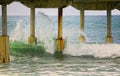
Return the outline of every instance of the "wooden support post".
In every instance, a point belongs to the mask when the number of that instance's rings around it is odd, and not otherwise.
[[[64,47],[64,39],[62,37],[62,9],[64,8],[58,8],[58,39],[56,39],[56,51],[60,52],[63,51]]]
[[[30,11],[30,37],[28,39],[28,43],[30,44],[34,44],[35,43],[36,44],[37,43],[37,39],[35,37],[35,8],[33,6]]]
[[[6,4],[2,4],[2,36],[0,36],[0,63],[8,63],[9,61],[9,37],[7,35],[7,5]]]
[[[107,32],[106,43],[112,43],[111,28],[111,10],[109,6],[107,6]]]
[[[84,10],[82,10],[84,9],[80,10],[80,30],[81,32],[80,33],[79,42],[85,42],[85,38],[83,32],[84,34]]]

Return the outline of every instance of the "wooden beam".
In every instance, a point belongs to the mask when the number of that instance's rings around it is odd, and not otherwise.
[[[115,1],[120,1],[120,0],[73,0],[73,2],[107,2],[112,1],[117,2]]]
[[[111,9],[115,9],[118,4],[117,2],[85,2],[87,3],[83,2],[76,2],[72,3],[72,6],[79,10],[83,9],[86,10],[107,10],[106,6],[107,8],[107,4],[108,4],[112,5],[110,7]]]

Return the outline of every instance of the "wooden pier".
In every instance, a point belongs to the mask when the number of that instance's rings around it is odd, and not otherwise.
[[[2,36],[0,36],[0,63],[8,63],[9,61],[9,36],[7,34],[7,5],[11,4],[13,2],[19,2],[26,6],[30,8],[31,12],[30,10],[30,35],[28,39],[28,43],[31,44],[35,44],[37,42],[37,38],[35,36],[35,8],[58,8],[58,38],[56,40],[56,51],[60,52],[63,51],[64,47],[64,40],[62,36],[62,15],[63,17],[62,13],[64,8],[70,5],[79,10],[80,10],[80,23],[81,21],[80,28],[80,29],[83,33],[84,31],[84,11],[87,10],[106,10],[107,16],[107,23],[106,27],[107,26],[106,30],[107,32],[105,42],[108,43],[112,43],[111,26],[111,10],[116,9],[120,10],[120,0],[0,0],[0,4],[2,7]],[[84,35],[80,35],[79,40],[81,42],[85,42],[85,37]]]

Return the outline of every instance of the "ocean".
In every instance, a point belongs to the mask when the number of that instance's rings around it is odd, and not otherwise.
[[[84,32],[80,32],[80,18],[78,15],[68,16],[63,16],[63,37],[65,41],[65,48],[63,51],[63,57],[57,58],[56,58],[54,54],[55,50],[55,40],[57,37],[58,16],[48,16],[43,13],[40,13],[36,15],[36,19],[35,23],[36,29],[35,34],[36,32],[37,42],[38,44],[33,45],[29,45],[27,42],[28,36],[29,38],[29,33],[30,17],[28,16],[8,16],[7,20],[7,24],[8,28],[7,27],[9,38],[10,36],[10,63],[8,64],[0,64],[0,76],[119,76],[120,74],[120,16],[116,15],[112,16],[112,31],[113,43],[107,44],[105,44],[106,30],[106,16],[102,15],[96,16],[85,16],[85,21]],[[85,35],[86,41],[85,43],[81,43],[78,41],[78,37],[79,37],[81,33]],[[0,36],[1,34],[1,24],[2,26],[1,19],[1,15],[0,18]]]

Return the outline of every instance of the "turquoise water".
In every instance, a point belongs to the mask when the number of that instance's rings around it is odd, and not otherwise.
[[[55,48],[54,41],[57,37],[57,16],[49,16],[49,17],[42,13],[41,14],[36,16],[36,35],[38,42],[38,44],[34,45],[28,45],[27,43],[27,39],[29,36],[29,29],[30,20],[29,16],[8,16],[7,24],[8,26],[8,33],[10,37],[11,42],[10,43],[10,58],[11,60],[9,64],[0,64],[0,75],[11,76],[119,76],[120,74],[120,43],[120,16],[112,16],[112,30],[113,44],[102,44],[105,43],[106,31],[106,16],[85,16],[85,30],[83,34],[85,35],[87,43],[80,43],[78,42],[78,38],[80,34],[79,25],[80,17],[78,16],[64,16],[63,19],[63,37],[66,41],[66,46],[63,53],[64,53],[64,57],[62,59],[56,58],[55,58],[54,54]],[[1,16],[0,18],[0,35],[1,33]],[[18,41],[16,42],[13,41]]]
[[[88,42],[97,42],[104,43],[106,35],[106,16],[86,16],[85,19],[85,32],[84,32],[87,38],[86,37],[87,41]],[[77,29],[77,32],[75,32],[75,36],[77,37],[74,38],[78,38],[77,36],[79,36],[78,31],[79,33],[79,27],[80,27],[79,23],[80,19],[79,21],[79,16],[64,16],[63,19],[63,29],[64,29],[66,30],[63,30],[63,34],[67,35],[66,34],[67,31],[64,31],[67,30],[72,31],[72,29],[75,30],[73,29]],[[23,27],[24,29],[24,27],[29,25],[30,22],[28,21],[30,20],[29,16],[8,16],[7,24],[8,26],[8,34],[10,34],[13,29],[17,26],[16,23],[20,21],[22,21],[21,24]],[[117,16],[118,15],[114,16],[116,15],[112,16],[112,31],[113,43],[120,43],[120,37],[119,39],[120,34],[118,33],[120,33],[119,28],[120,30],[120,23],[119,19],[120,21],[120,17],[119,15]],[[55,32],[57,29],[57,18],[58,20],[57,16],[49,16],[50,20],[51,18],[52,24],[52,28]],[[41,25],[39,18],[39,17],[36,16],[36,26]],[[1,25],[1,16],[0,18],[0,27]],[[0,29],[0,33],[1,35],[1,31]],[[78,39],[73,39],[76,40]],[[45,26],[47,26],[46,24]],[[64,35],[63,37],[65,37]]]

